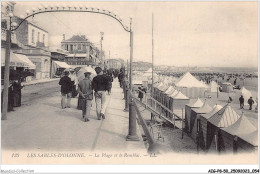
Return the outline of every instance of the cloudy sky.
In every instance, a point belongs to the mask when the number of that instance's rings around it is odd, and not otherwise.
[[[154,13],[154,56],[156,65],[191,66],[215,66],[256,67],[258,63],[257,52],[257,40],[258,36],[257,23],[257,2],[76,2],[17,2],[15,8],[15,15],[25,14],[26,10],[45,5],[67,5],[96,7],[112,11],[122,18],[124,22],[129,25],[130,17],[134,18],[132,26],[134,33],[134,61],[146,61],[151,62],[152,58],[152,13]],[[41,26],[46,29],[49,33],[50,46],[60,47],[60,43],[62,39],[62,34],[65,34],[67,39],[76,34],[83,34],[99,47],[100,32],[104,32],[103,48],[108,58],[109,50],[111,57],[122,57],[124,60],[129,59],[129,35],[116,20],[104,15],[88,13],[61,12],[55,13],[48,13],[36,15],[34,19]]]

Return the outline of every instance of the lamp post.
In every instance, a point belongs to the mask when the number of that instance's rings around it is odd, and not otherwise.
[[[8,98],[9,74],[10,72],[9,67],[10,69],[10,58],[11,38],[11,32],[14,31],[19,28],[22,23],[27,19],[30,17],[34,17],[35,15],[43,13],[60,12],[83,12],[100,14],[105,15],[111,17],[120,23],[123,28],[125,31],[130,33],[130,68],[132,64],[133,55],[132,57],[133,50],[133,38],[132,40],[133,33],[130,25],[130,31],[128,28],[118,16],[110,11],[98,8],[94,8],[83,6],[78,7],[69,5],[65,6],[64,5],[60,6],[51,6],[47,6],[36,8],[32,8],[31,12],[27,9],[25,17],[21,17],[22,19],[18,25],[17,26],[13,25],[11,20],[13,16],[13,14],[9,14],[10,20],[10,25],[8,29],[6,31],[6,45],[5,66],[4,82],[3,97],[3,105],[2,120],[7,120]],[[132,80],[130,77],[130,89],[132,89]],[[131,22],[130,20],[130,24],[131,26]]]
[[[16,23],[12,23],[12,19],[13,15],[12,13],[9,14],[10,22],[9,27],[6,31],[6,44],[5,59],[5,63],[4,80],[3,98],[3,105],[2,118],[0,119],[5,120],[7,119],[8,101],[8,93],[9,83],[10,65],[10,56],[11,40],[11,36],[12,28],[16,26]]]

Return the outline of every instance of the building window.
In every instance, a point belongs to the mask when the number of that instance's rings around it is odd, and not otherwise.
[[[81,44],[78,44],[78,50],[81,50],[82,49]]]
[[[69,48],[68,44],[66,44],[66,45],[66,49],[68,52]]]
[[[70,46],[70,50],[73,51],[73,45],[71,44]]]
[[[32,29],[32,43],[34,43],[34,29]]]
[[[45,34],[43,34],[43,37],[42,42],[45,43]]]
[[[37,38],[37,42],[40,42],[40,33],[38,32]]]

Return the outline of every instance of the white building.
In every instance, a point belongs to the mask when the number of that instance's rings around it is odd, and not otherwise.
[[[33,79],[43,79],[50,78],[51,60],[51,53],[48,49],[48,32],[44,29],[36,24],[28,21],[24,21],[21,25],[15,32],[18,43],[22,45],[21,47],[23,48],[20,52],[25,55],[36,65],[36,69],[34,74]],[[15,17],[16,22],[19,23],[23,20],[19,17]]]

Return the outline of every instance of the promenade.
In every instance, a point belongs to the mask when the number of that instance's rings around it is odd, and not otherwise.
[[[97,120],[95,109],[95,100],[93,100],[92,105],[90,120],[89,122],[83,122],[81,111],[76,109],[77,105],[77,98],[73,98],[71,102],[71,108],[61,109],[60,102],[60,92],[55,92],[28,105],[28,104],[16,109],[16,112],[9,112],[6,120],[1,122],[2,130],[2,162],[8,164],[13,164],[16,160],[19,164],[24,163],[38,164],[42,162],[49,162],[50,159],[40,157],[30,158],[30,153],[40,154],[45,153],[48,157],[51,153],[54,154],[63,153],[70,154],[75,152],[84,154],[84,159],[76,158],[73,162],[67,158],[63,158],[57,161],[54,161],[55,164],[72,163],[87,163],[92,161],[97,151],[101,155],[104,153],[111,153],[116,154],[120,152],[124,153],[128,152],[132,154],[138,152],[139,154],[146,155],[147,151],[141,137],[139,127],[137,131],[140,139],[140,141],[126,141],[125,137],[128,135],[128,120],[129,122],[128,112],[124,112],[124,103],[122,90],[117,81],[113,83],[112,94],[107,96],[106,120]],[[19,158],[12,158],[12,154],[19,151]]]

